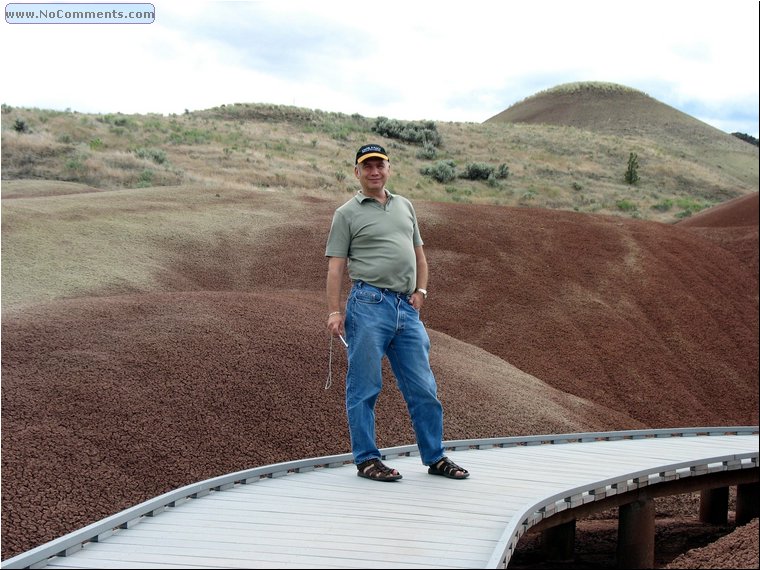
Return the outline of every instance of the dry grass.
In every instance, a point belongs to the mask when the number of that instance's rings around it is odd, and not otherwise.
[[[371,131],[375,119],[276,105],[237,104],[176,116],[146,115],[95,115],[4,107],[2,129],[3,179],[63,180],[109,190],[183,184],[214,189],[270,188],[291,193],[343,194],[356,190],[352,159],[356,146],[373,139],[387,146],[392,156],[393,176],[389,187],[413,199],[545,208],[611,214],[671,223],[699,209],[758,190],[757,148],[696,121],[635,91],[610,84],[572,84],[536,95],[483,124],[461,123],[437,123],[443,141],[434,160],[419,158],[420,146],[381,137]],[[454,160],[460,172],[469,163],[507,164],[511,175],[495,184],[458,179],[442,185],[419,171],[438,160]],[[631,151],[639,156],[641,182],[632,188],[622,180]],[[583,97],[568,122],[552,116],[545,109],[568,108],[567,97]],[[623,97],[628,111],[610,127],[599,128],[598,116],[617,112]],[[534,109],[532,121],[503,122],[505,116],[511,116],[521,109]],[[15,120],[24,120],[31,132],[21,134],[12,130]],[[158,152],[166,159],[159,163],[148,158]],[[650,122],[646,128],[635,128],[644,117]],[[539,102],[543,115],[535,110]]]

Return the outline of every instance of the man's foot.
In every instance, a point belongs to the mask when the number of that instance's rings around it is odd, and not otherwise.
[[[451,461],[448,457],[445,456],[434,464],[429,467],[428,472],[429,474],[438,475],[454,479],[464,479],[469,476],[469,472]]]
[[[358,472],[357,473],[358,476],[374,480],[383,481],[396,481],[402,478],[402,476],[397,470],[390,468],[383,464],[381,460],[377,458],[374,458],[357,465]]]

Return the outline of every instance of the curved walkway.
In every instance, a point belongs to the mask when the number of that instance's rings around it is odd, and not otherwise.
[[[472,472],[469,480],[453,480],[428,475],[417,454],[416,445],[382,450],[387,463],[402,472],[404,479],[390,484],[359,478],[348,454],[271,465],[233,473],[177,489],[3,562],[2,568],[254,568],[355,568],[370,565],[386,568],[488,568],[505,567],[519,538],[530,528],[568,510],[583,507],[634,491],[687,479],[706,489],[711,475],[727,473],[720,485],[758,481],[758,426],[748,427],[695,428],[514,437],[446,442],[449,457]]]

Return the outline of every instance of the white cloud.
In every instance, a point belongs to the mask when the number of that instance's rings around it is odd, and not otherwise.
[[[571,81],[609,81],[637,88],[667,104],[682,109],[701,109],[699,118],[716,126],[746,122],[740,130],[758,136],[758,2],[741,0],[721,4],[693,2],[641,0],[635,4],[595,0],[572,2],[556,0],[512,1],[390,0],[382,5],[360,5],[353,1],[262,0],[247,2],[185,2],[156,0],[156,22],[148,25],[5,25],[0,43],[5,57],[3,102],[13,105],[72,109],[97,112],[179,112],[237,102],[266,102],[393,118],[480,122],[538,91]]]

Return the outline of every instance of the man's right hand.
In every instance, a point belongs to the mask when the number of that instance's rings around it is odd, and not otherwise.
[[[327,325],[328,331],[332,336],[336,336],[344,334],[344,318],[342,313],[338,311],[329,314],[328,319]]]

